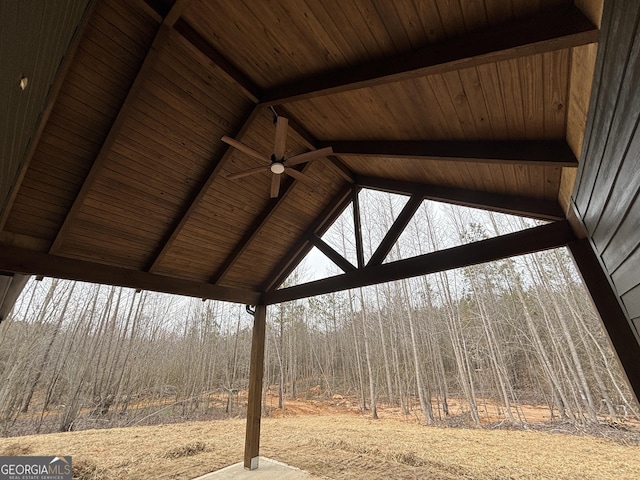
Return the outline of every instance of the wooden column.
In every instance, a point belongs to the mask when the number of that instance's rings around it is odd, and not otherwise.
[[[568,244],[576,264],[598,312],[625,373],[637,401],[640,397],[640,343],[636,332],[620,303],[619,299],[598,259],[596,254],[588,239],[581,239]]]
[[[250,371],[247,412],[245,444],[244,459],[244,467],[250,470],[254,470],[258,468],[258,462],[260,438],[261,406],[262,388],[264,364],[264,357],[266,322],[266,305],[257,305],[255,310],[251,350]]]

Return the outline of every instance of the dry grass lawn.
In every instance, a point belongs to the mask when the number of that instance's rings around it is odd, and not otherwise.
[[[480,430],[427,427],[393,418],[386,418],[376,421],[349,413],[334,413],[330,415],[307,415],[264,419],[261,454],[331,479],[425,479],[559,479],[640,479],[640,447],[622,445],[593,437],[543,433],[531,431]],[[239,419],[119,429],[86,431],[0,439],[0,454],[72,455],[77,479],[189,479],[242,460],[245,421]]]

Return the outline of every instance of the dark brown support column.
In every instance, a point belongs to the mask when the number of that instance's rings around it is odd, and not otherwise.
[[[261,405],[263,375],[264,365],[264,357],[266,322],[266,305],[257,305],[254,314],[254,320],[251,349],[250,371],[246,427],[245,447],[244,456],[244,465],[245,469],[254,470],[258,468],[258,462],[260,439]]]
[[[638,368],[640,356],[640,344],[637,335],[620,303],[619,299],[601,265],[595,252],[588,239],[581,239],[568,244],[575,262],[594,303],[625,373],[637,402],[640,397],[640,368]]]

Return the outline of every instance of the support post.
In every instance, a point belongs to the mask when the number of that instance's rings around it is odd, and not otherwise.
[[[253,313],[254,319],[251,349],[250,369],[248,399],[244,458],[244,465],[245,469],[254,470],[258,468],[258,464],[260,437],[261,407],[262,388],[264,365],[264,357],[266,322],[266,305],[257,305]]]
[[[598,259],[597,255],[587,238],[568,243],[570,251],[607,332],[616,354],[630,385],[637,402],[640,397],[640,369],[638,369],[638,360],[640,356],[640,345],[636,332],[621,305],[620,301]]]

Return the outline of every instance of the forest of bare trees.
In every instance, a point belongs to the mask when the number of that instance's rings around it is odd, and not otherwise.
[[[423,423],[432,424],[456,417],[465,425],[479,426],[487,408],[497,408],[505,422],[527,423],[522,404],[544,405],[554,419],[580,424],[637,418],[639,414],[600,322],[565,249],[547,252],[269,307],[265,367],[265,414],[267,392],[278,397],[276,408],[284,408],[288,399],[340,395],[355,398],[362,413],[376,418],[379,406],[395,406]],[[5,435],[244,415],[242,392],[247,386],[252,320],[244,306],[51,279],[31,280],[16,305],[11,318],[0,325],[0,430]],[[526,228],[534,221],[424,202],[388,257],[388,262]],[[405,197],[365,191],[361,192],[364,254],[370,256],[402,208]],[[348,259],[355,258],[353,222],[348,209],[323,238]],[[288,285],[306,281],[322,273],[325,262],[304,262],[288,281]]]

